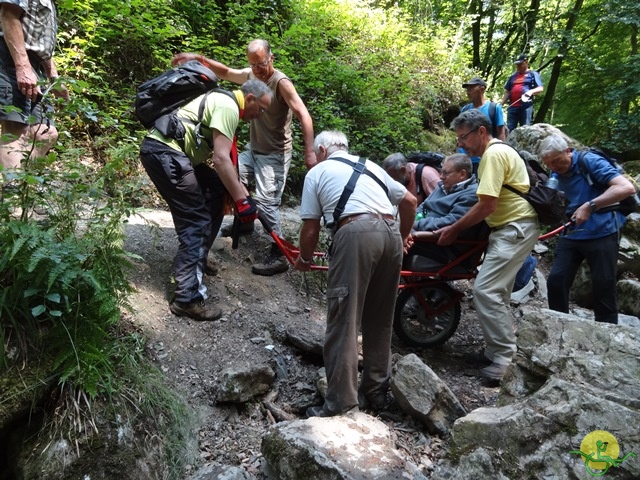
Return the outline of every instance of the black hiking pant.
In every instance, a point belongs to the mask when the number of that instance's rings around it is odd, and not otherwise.
[[[175,260],[175,271],[174,275],[176,283],[175,301],[187,303],[206,299],[206,288],[202,281],[207,255],[220,228],[224,214],[225,188],[215,170],[205,164],[193,167],[189,158],[182,152],[175,150],[161,142],[150,138],[145,138],[140,149],[141,162],[150,178],[169,207],[178,237],[179,245]]]

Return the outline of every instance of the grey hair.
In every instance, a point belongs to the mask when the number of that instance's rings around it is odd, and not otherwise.
[[[271,89],[263,82],[259,80],[255,79],[251,79],[242,84],[240,88],[242,92],[245,97],[249,94],[253,94],[256,99],[259,99],[266,95],[273,97],[273,93]]]
[[[393,153],[386,157],[383,162],[383,169],[388,172],[390,171],[394,172],[399,170],[407,165],[407,160],[405,156],[401,153]]]
[[[328,154],[330,154],[338,150],[343,150],[348,151],[348,141],[346,136],[343,132],[337,131],[324,131],[316,135],[313,146],[315,152],[319,153],[319,147],[322,146],[326,149]]]
[[[552,154],[565,152],[569,148],[567,143],[565,139],[560,136],[556,135],[551,135],[542,140],[539,149],[539,156],[542,158]]]
[[[443,162],[443,164],[446,162],[451,162],[455,171],[465,170],[470,178],[473,173],[473,166],[470,157],[466,154],[461,153],[457,153],[447,156]]]
[[[255,39],[250,42],[247,47],[247,53],[255,53],[260,50],[264,50],[268,57],[272,54],[271,48],[269,42],[263,39]]]
[[[485,127],[488,135],[491,136],[492,128],[491,121],[488,116],[479,110],[474,108],[466,111],[462,113],[453,120],[450,127],[455,130],[466,126],[471,131],[476,130],[481,127]]]

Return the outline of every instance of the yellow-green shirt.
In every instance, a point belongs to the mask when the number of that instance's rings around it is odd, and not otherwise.
[[[229,96],[223,93],[213,92],[207,96],[203,113],[201,131],[202,136],[212,142],[214,129],[233,141],[239,121],[239,107],[244,110],[244,97],[241,91],[234,91],[233,93],[238,101],[238,104]],[[198,120],[198,113],[203,96],[199,96],[178,110],[178,116],[190,120],[183,123],[186,130],[184,146],[184,152],[195,166],[208,160],[213,152],[205,140],[201,139],[199,148],[196,148],[195,128]],[[156,129],[152,127],[147,136],[155,139],[178,151],[183,151],[178,142],[174,139],[168,138],[159,133]]]
[[[481,159],[478,172],[479,180],[477,195],[487,195],[498,199],[496,210],[486,218],[487,224],[493,228],[526,218],[535,218],[537,214],[533,208],[526,200],[502,186],[507,184],[524,193],[528,191],[530,186],[529,177],[524,162],[513,148],[494,139],[490,142]]]

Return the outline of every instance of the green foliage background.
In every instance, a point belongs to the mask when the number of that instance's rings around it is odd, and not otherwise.
[[[447,127],[467,98],[460,84],[475,74],[489,81],[488,98],[500,100],[505,81],[514,70],[512,60],[525,51],[545,82],[545,95],[537,101],[538,120],[553,123],[585,144],[599,144],[630,159],[640,159],[640,53],[638,49],[640,3],[621,0],[507,0],[503,2],[434,0],[57,0],[59,26],[58,69],[71,91],[71,103],[60,102],[56,117],[60,137],[56,150],[40,163],[28,164],[19,176],[2,173],[0,209],[0,343],[0,367],[40,354],[53,367],[50,375],[66,393],[81,389],[93,398],[112,398],[114,404],[156,388],[156,383],[137,379],[135,372],[153,368],[144,361],[144,341],[122,321],[130,288],[126,278],[131,257],[123,249],[121,223],[133,207],[154,202],[155,192],[139,165],[138,148],[145,131],[130,113],[137,85],[167,69],[173,55],[181,51],[199,52],[236,68],[246,65],[245,47],[252,38],[265,38],[272,44],[276,67],[289,74],[311,114],[316,132],[331,128],[346,132],[353,152],[379,161],[394,151],[435,150],[450,154],[455,148],[454,137]],[[299,126],[294,120],[294,160],[288,183],[293,194],[299,193],[305,172]],[[175,425],[186,415],[169,394],[148,407],[149,417],[166,417]],[[43,226],[30,218],[36,204],[44,202],[49,209],[49,224]],[[248,125],[242,125],[239,138],[247,140]],[[181,443],[183,432],[174,435]]]

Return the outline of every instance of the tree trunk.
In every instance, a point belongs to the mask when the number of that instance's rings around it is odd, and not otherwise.
[[[563,60],[569,51],[571,46],[571,38],[573,29],[577,21],[579,14],[585,0],[576,0],[574,6],[569,15],[566,27],[562,35],[561,43],[556,57],[553,63],[552,72],[548,84],[545,88],[545,94],[542,102],[535,116],[534,123],[539,123],[544,122],[547,112],[550,110],[560,74]]]

